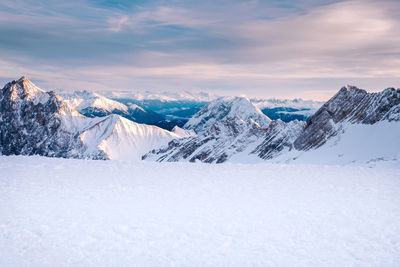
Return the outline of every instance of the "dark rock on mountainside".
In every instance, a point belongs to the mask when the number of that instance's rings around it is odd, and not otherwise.
[[[58,96],[53,92],[46,92],[37,87],[24,77],[20,79],[9,83],[0,91],[0,154],[5,155],[32,155],[36,154],[45,156],[56,157],[70,157],[81,158],[83,154],[83,145],[75,133],[64,127],[61,114],[68,114],[72,112]],[[104,158],[104,154],[100,152],[93,157],[96,158]]]
[[[373,124],[379,121],[386,120],[390,121],[395,120],[400,120],[400,89],[389,88],[379,93],[367,93],[366,91],[353,86],[347,86],[342,88],[339,92],[321,107],[308,121],[304,130],[294,143],[295,148],[299,150],[306,150],[322,146],[327,140],[336,135],[341,131],[341,123],[347,122],[352,123]]]
[[[273,120],[270,124],[266,130],[261,144],[257,146],[255,150],[250,153],[256,154],[263,159],[270,159],[275,157],[281,153],[284,149],[291,150],[294,148],[293,143],[303,130],[305,125],[303,121],[294,120],[286,123],[281,120]]]

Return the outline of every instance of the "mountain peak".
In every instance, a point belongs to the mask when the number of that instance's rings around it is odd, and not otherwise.
[[[25,76],[23,76],[16,81],[19,83],[25,81],[29,81],[29,79]]]
[[[356,86],[350,85],[348,84],[344,86],[339,90],[339,93],[356,92],[361,92],[368,93],[363,89],[361,89]]]
[[[219,121],[226,119],[233,118],[239,118],[247,123],[257,122],[260,126],[260,127],[264,128],[268,126],[271,120],[265,115],[261,111],[261,110],[251,103],[249,99],[245,97],[220,97],[215,100],[209,103],[205,106],[188,121],[184,126],[185,129],[193,129],[197,133],[208,131],[212,125]]]
[[[21,78],[8,83],[4,86],[3,91],[7,95],[8,93],[10,100],[14,101],[18,99],[25,99],[29,100],[34,101],[35,104],[48,102],[49,95],[48,93],[35,85],[29,79],[23,76]]]

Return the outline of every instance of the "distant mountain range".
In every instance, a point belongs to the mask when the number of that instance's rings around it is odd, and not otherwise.
[[[91,117],[98,116],[103,116],[111,114],[117,114],[139,123],[143,123],[151,125],[155,125],[165,129],[170,130],[175,126],[181,127],[196,113],[209,102],[215,100],[220,97],[212,94],[201,92],[196,94],[188,92],[176,93],[157,93],[148,91],[142,92],[129,92],[125,91],[105,92],[101,95],[97,93],[86,91],[76,91],[70,94],[59,90],[59,94],[64,98],[83,115]],[[315,101],[298,99],[290,100],[268,99],[250,99],[251,103],[258,107],[263,113],[273,120],[280,119],[286,122],[294,120],[306,120],[324,103]]]
[[[0,92],[0,155],[39,155],[55,157],[102,159],[142,159],[158,161],[201,161],[209,163],[236,162],[256,162],[266,160],[276,162],[300,162],[345,163],[397,159],[400,155],[400,146],[397,139],[400,133],[400,89],[389,88],[379,93],[368,93],[364,90],[349,86],[344,87],[326,103],[300,100],[260,100],[241,97],[218,97],[208,103],[195,100],[159,99],[110,99],[94,92],[80,91],[69,94],[63,93],[47,92],[39,88],[27,79],[23,77],[7,84]],[[272,118],[266,115],[265,109],[278,109],[290,109],[290,116],[303,113],[307,120]],[[146,124],[158,124],[163,122],[171,131]],[[318,110],[311,116],[312,110]],[[177,125],[179,119],[181,128]]]
[[[291,100],[269,99],[251,99],[251,102],[261,110],[267,116],[273,120],[281,119],[282,121],[287,122],[294,120],[300,120],[305,121],[315,113],[325,102],[308,100],[298,99]]]
[[[206,92],[200,92],[196,93],[187,91],[179,92],[163,92],[141,91],[134,92],[132,91],[125,91],[119,90],[121,91],[105,91],[99,92],[103,95],[109,98],[114,99],[131,99],[139,101],[148,100],[156,100],[166,102],[184,101],[205,102],[209,102],[214,100],[219,97],[214,94]]]
[[[116,114],[138,123],[150,124],[151,125],[155,124],[159,121],[164,120],[164,117],[157,113],[150,110],[146,110],[142,107],[132,103],[123,104],[123,103],[107,98],[99,94],[91,92],[85,91],[76,91],[71,94],[60,94],[69,105],[74,108],[83,115],[89,117],[101,117],[106,116],[112,114]]]

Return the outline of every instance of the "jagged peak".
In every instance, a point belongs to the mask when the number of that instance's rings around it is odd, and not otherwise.
[[[29,79],[25,76],[23,76],[16,81],[19,83],[25,81],[29,81]]]
[[[8,92],[11,100],[15,100],[24,98],[28,100],[31,100],[35,102],[35,104],[42,103],[46,103],[49,98],[49,94],[44,90],[40,88],[30,81],[26,76],[23,76],[17,80],[14,80],[6,84],[3,89],[4,92]]]
[[[17,84],[18,84],[24,89],[32,93],[41,92],[46,92],[46,91],[42,89],[37,86],[32,82],[25,76],[22,76],[21,78],[17,80]]]
[[[343,86],[339,91],[339,93],[341,92],[345,92],[360,91],[366,92],[366,90],[358,88],[357,86],[346,84],[348,85]]]
[[[399,93],[400,93],[400,88],[397,89],[393,87],[390,87],[386,88],[384,91],[383,89],[383,93],[386,93],[384,94],[388,93],[392,93],[396,91]]]
[[[184,126],[185,129],[193,129],[197,133],[205,132],[209,130],[212,125],[219,121],[229,119],[241,119],[247,123],[256,122],[263,128],[268,126],[271,120],[257,107],[246,97],[237,96],[231,97],[220,97],[206,105],[187,122]]]

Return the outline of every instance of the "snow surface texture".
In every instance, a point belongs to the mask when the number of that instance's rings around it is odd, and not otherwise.
[[[331,138],[322,146],[316,149],[312,149],[307,151],[299,151],[297,150],[287,151],[271,161],[275,162],[296,163],[331,164],[339,164],[370,163],[384,161],[390,161],[400,159],[400,144],[399,140],[400,132],[400,122],[396,121],[383,121],[373,124],[356,124],[346,123],[340,125],[340,134]]]
[[[180,136],[181,137],[187,137],[196,136],[196,133],[192,130],[186,130],[181,128],[177,126],[175,126],[172,130],[172,132]]]
[[[7,157],[2,156],[0,162],[0,266],[308,266],[400,266],[400,174],[397,161],[392,167],[378,166],[372,169],[367,166],[347,167],[312,165],[246,164],[232,164],[212,165],[206,164],[100,161],[14,156]]]

